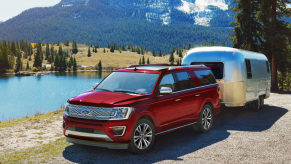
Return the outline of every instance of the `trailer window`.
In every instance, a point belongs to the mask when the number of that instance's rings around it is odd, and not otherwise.
[[[216,78],[214,79],[223,79],[224,66],[223,62],[191,62],[190,65],[197,65],[204,64],[206,66],[210,67],[212,72],[213,72],[214,77]]]
[[[269,74],[269,65],[267,60],[266,63],[267,71]]]
[[[202,70],[200,71],[194,71],[194,72],[198,78],[202,86],[206,85],[210,85],[216,83],[216,81],[211,71],[209,70]]]
[[[251,64],[249,59],[245,59],[246,66],[247,76],[248,79],[252,79],[252,75]]]

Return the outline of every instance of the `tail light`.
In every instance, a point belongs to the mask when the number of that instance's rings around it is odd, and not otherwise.
[[[220,94],[220,86],[217,86],[217,93]]]

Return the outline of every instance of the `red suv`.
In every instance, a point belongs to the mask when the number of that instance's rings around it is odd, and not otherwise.
[[[69,99],[65,106],[65,112],[63,118],[63,132],[66,137],[67,142],[118,149],[127,149],[131,152],[136,153],[146,153],[153,145],[156,135],[160,135],[174,130],[193,125],[194,129],[199,132],[206,132],[210,131],[213,121],[213,116],[220,112],[221,106],[219,99],[219,88],[213,75],[209,67],[202,65],[180,66],[165,65],[137,65],[114,71],[108,76],[92,90],[75,97]]]

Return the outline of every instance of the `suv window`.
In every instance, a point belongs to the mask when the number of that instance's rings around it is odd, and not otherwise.
[[[185,90],[187,89],[194,88],[195,86],[195,85],[191,77],[188,72],[178,72],[180,73],[175,73],[176,78],[177,80],[176,87],[177,91]]]
[[[202,86],[206,85],[210,85],[216,83],[216,81],[211,71],[209,70],[203,70],[199,71],[194,71],[200,82]]]
[[[173,76],[172,74],[167,74],[169,75],[165,75],[161,81],[159,86],[159,90],[163,87],[167,87],[171,88],[174,93],[175,89],[175,88]]]

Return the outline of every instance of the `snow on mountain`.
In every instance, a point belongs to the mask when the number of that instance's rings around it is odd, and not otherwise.
[[[219,10],[228,12],[229,6],[232,0],[121,0],[99,0],[106,4],[117,7],[126,9],[130,9],[133,11],[132,16],[134,16],[138,13],[145,13],[145,18],[150,22],[159,22],[164,25],[167,25],[171,23],[171,14],[174,9],[182,12],[188,15],[190,19],[193,19],[193,24],[201,25],[205,26],[209,26],[209,23],[215,15],[215,11]],[[63,4],[63,7],[68,7],[74,5],[72,4],[83,2],[88,3],[89,0],[62,0]]]
[[[197,25],[209,26],[209,23],[213,16],[213,13],[211,9],[209,9],[210,6],[215,7],[218,9],[224,10],[228,10],[228,4],[226,4],[225,0],[197,0],[192,3],[185,0],[181,0],[182,4],[181,6],[177,7],[176,8],[181,11],[188,14],[194,14],[193,18],[195,22]]]

